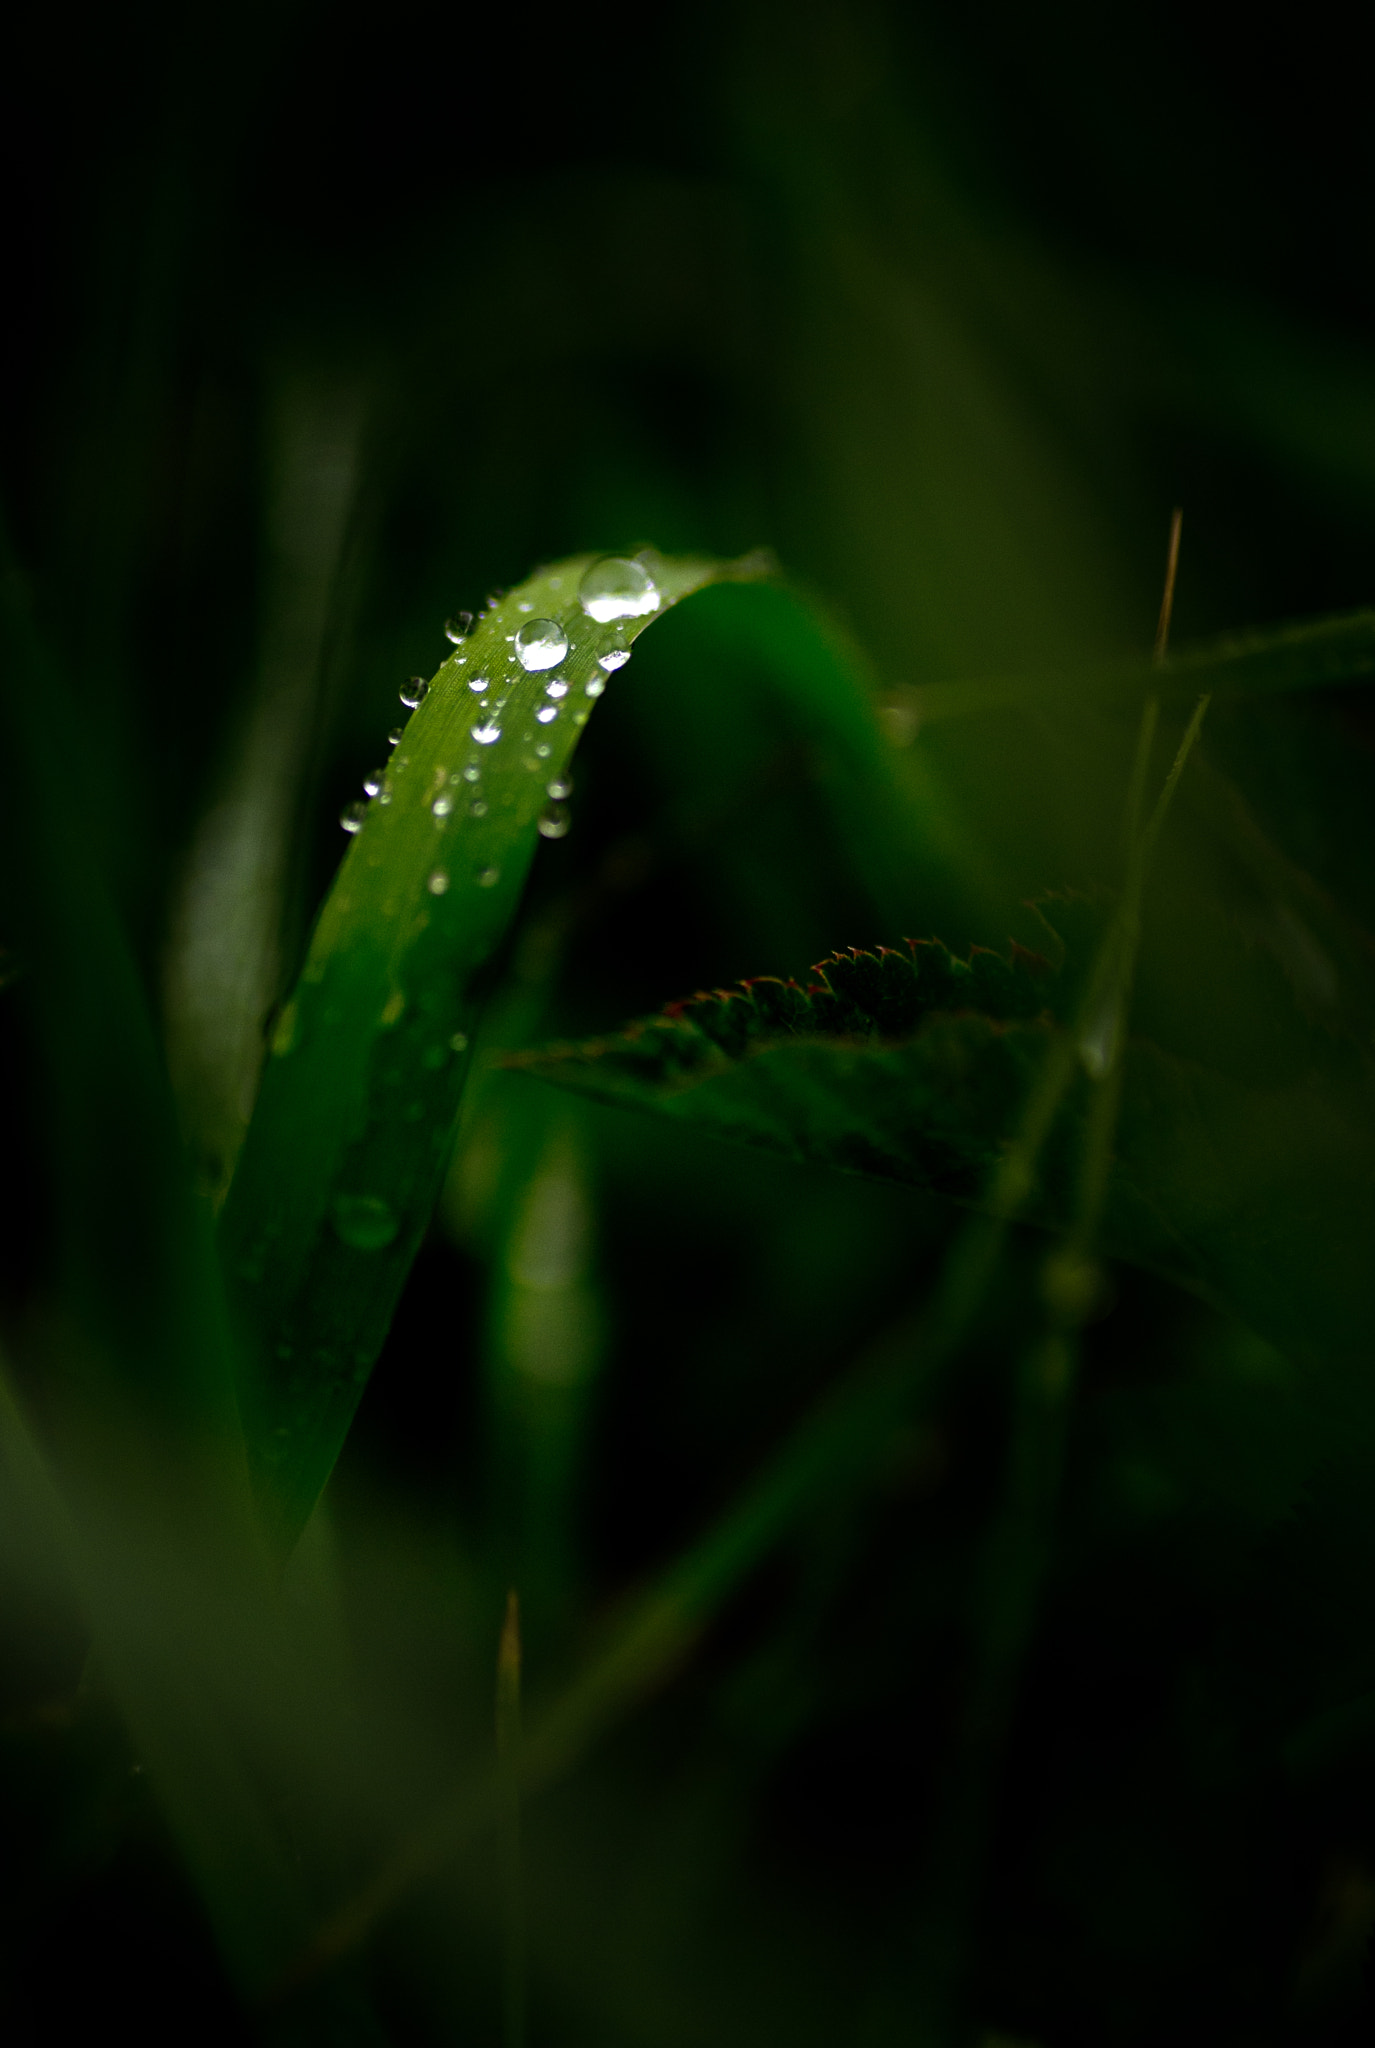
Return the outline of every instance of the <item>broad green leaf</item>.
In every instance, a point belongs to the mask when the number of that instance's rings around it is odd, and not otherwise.
[[[286,1545],[299,1533],[334,1463],[430,1214],[450,1155],[483,970],[508,928],[540,833],[562,829],[559,784],[591,709],[642,629],[684,597],[714,581],[758,577],[768,565],[757,556],[729,565],[694,558],[669,562],[648,552],[632,561],[580,556],[541,571],[490,607],[426,686],[378,794],[367,809],[317,924],[301,976],[277,1023],[258,1102],[221,1219],[221,1253],[238,1302],[248,1358],[241,1401],[259,1490],[276,1535]]]
[[[1014,949],[1009,958],[975,948],[964,962],[933,941],[837,955],[816,966],[808,982],[757,980],[691,997],[610,1037],[512,1055],[508,1064],[607,1103],[634,1106],[806,1162],[879,1175],[969,1204],[979,1204],[1051,1039],[1075,1012],[1071,969],[1080,947],[1059,975],[1042,958]],[[1354,1355],[1375,1314],[1368,1248],[1375,1225],[1368,1161],[1375,1136],[1375,1086],[1366,1065],[1350,1054],[1266,1090],[1137,1042],[1128,1051],[1116,1160],[1103,1229],[1104,1248],[1217,1300],[1296,1356]],[[1083,1048],[1085,1077],[1042,1169],[1028,1219],[1058,1228],[1070,1214],[1072,1166],[1099,1049],[1088,1035]],[[1087,922],[1092,908],[1066,903],[1057,910]]]

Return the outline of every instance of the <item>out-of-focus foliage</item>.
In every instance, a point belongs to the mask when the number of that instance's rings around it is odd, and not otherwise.
[[[1370,814],[1375,388],[1366,69],[1337,10],[1238,32],[1224,10],[776,5],[561,18],[294,4],[23,13],[0,82],[7,183],[0,962],[8,1212],[0,1266],[0,1776],[6,1841],[0,1998],[16,2041],[131,2023],[148,2042],[501,2040],[517,1780],[530,2043],[977,2041],[1143,2048],[1162,2039],[1328,2045],[1366,2038],[1375,1889],[1375,1407],[1369,1290],[1375,863]],[[772,546],[788,580],[705,591],[646,636],[579,745],[568,835],[542,842],[472,994],[472,1070],[443,1187],[325,1498],[281,1578],[254,1508],[213,1219],[343,847],[336,820],[383,756],[400,684],[446,655],[442,621],[550,560],[646,543],[715,560]],[[650,1117],[537,1082],[519,1056],[613,1035],[674,997],[913,937],[1046,950],[1028,900],[1117,900],[1141,699],[1160,686],[1159,774],[1199,688],[1215,694],[1148,877],[1114,1144],[1120,1180],[1090,1244],[1073,1102],[1043,1160],[1064,1181],[1074,1257],[1057,1265],[1046,1213],[992,1226],[939,1194],[721,1142],[692,1108],[778,1055],[734,1055]],[[511,1585],[521,1593],[525,1735],[494,1764],[496,1654]],[[1170,664],[1147,665],[1170,506],[1186,510]],[[996,1174],[1012,1133],[977,1117],[956,1134]],[[310,1151],[283,1119],[281,1188]],[[1053,1040],[1049,1025],[928,1029]]]

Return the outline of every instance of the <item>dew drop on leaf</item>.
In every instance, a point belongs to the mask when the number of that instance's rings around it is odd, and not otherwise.
[[[456,1053],[460,1053],[466,1050],[469,1042],[467,1034],[462,1032],[455,1032],[449,1040],[450,1048]]]
[[[569,686],[567,680],[561,677],[554,677],[546,686],[546,695],[552,699],[560,699],[567,695]]]
[[[488,807],[486,801],[479,797],[473,799],[468,808],[469,815],[476,818],[481,818],[487,814]]]
[[[571,814],[567,805],[561,802],[549,802],[538,817],[538,831],[542,837],[553,840],[567,836],[571,822]]]
[[[534,750],[536,757],[542,760],[547,760],[551,752],[551,747],[547,742],[541,741],[536,745]]]
[[[554,620],[538,618],[527,621],[514,636],[514,651],[522,667],[528,671],[540,671],[556,667],[567,653],[569,642],[563,628]]]
[[[605,686],[604,678],[594,676],[587,683],[585,687],[585,695],[590,698],[597,698],[604,692]]]
[[[449,875],[444,869],[435,869],[429,876],[427,882],[427,890],[433,895],[437,896],[445,894],[449,887]]]
[[[480,766],[474,761],[470,761],[462,771],[463,779],[469,783],[475,783],[480,780]]]
[[[501,736],[501,727],[494,722],[488,721],[471,728],[471,736],[478,744],[486,746],[491,745],[498,741]]]
[[[468,688],[475,694],[481,694],[486,691],[489,686],[488,678],[484,675],[476,674],[468,679]]]
[[[453,799],[445,792],[437,797],[431,806],[432,814],[438,819],[442,819],[450,814],[453,808]]]
[[[598,657],[598,665],[607,672],[614,672],[624,666],[630,659],[629,649],[619,648],[611,648]]]
[[[341,1194],[335,1197],[332,1207],[332,1219],[336,1233],[344,1243],[356,1250],[369,1251],[381,1250],[393,1242],[399,1231],[399,1222],[391,1207],[382,1199],[374,1196]]]
[[[479,887],[486,888],[494,887],[500,880],[500,869],[491,865],[478,871],[476,879]]]
[[[355,834],[360,831],[367,815],[367,805],[362,801],[355,801],[345,805],[340,814],[340,824],[346,833]]]
[[[445,637],[456,646],[471,632],[473,624],[473,615],[465,610],[446,619],[444,626]]]
[[[387,769],[380,767],[374,769],[364,778],[363,787],[367,796],[376,797],[382,789]]]
[[[590,566],[583,576],[579,590],[579,600],[588,616],[600,623],[631,617],[645,617],[658,609],[661,596],[643,564],[626,558],[606,557]]]
[[[535,713],[536,721],[546,725],[558,717],[558,705],[541,705]]]
[[[394,748],[398,745],[404,736],[404,726],[397,726],[392,729],[388,736],[388,747]]]
[[[546,791],[549,798],[556,801],[563,801],[571,795],[573,788],[572,776],[564,775],[556,778],[548,783]]]
[[[423,677],[412,676],[400,690],[400,699],[403,704],[413,709],[419,706],[428,694],[429,684]]]

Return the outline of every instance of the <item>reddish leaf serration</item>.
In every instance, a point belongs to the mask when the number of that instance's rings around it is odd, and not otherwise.
[[[931,1016],[976,1013],[1001,1024],[1036,1017],[1047,1008],[1046,983],[1054,974],[1047,959],[1012,942],[1008,956],[976,944],[962,960],[937,940],[907,940],[898,947],[840,950],[813,966],[806,982],[765,976],[742,981],[734,987],[700,992],[668,1004],[658,1016],[629,1023],[614,1038],[544,1049],[534,1058],[598,1060],[614,1050],[618,1063],[637,1069],[645,1082],[684,1076],[784,1040],[800,1038],[894,1042],[910,1038]]]

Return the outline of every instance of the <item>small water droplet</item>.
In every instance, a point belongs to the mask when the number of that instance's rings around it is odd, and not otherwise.
[[[471,632],[473,625],[473,613],[462,611],[446,619],[444,626],[445,637],[456,646]]]
[[[651,576],[640,562],[618,557],[606,557],[590,566],[579,584],[579,598],[584,611],[597,622],[604,623],[623,618],[648,616],[659,608],[660,596]]]
[[[351,835],[359,832],[367,816],[367,805],[361,801],[354,801],[345,806],[340,813],[340,824],[345,831]]]
[[[486,888],[494,887],[500,881],[500,869],[494,866],[488,866],[478,871],[476,879],[479,887]]]
[[[373,797],[377,796],[382,789],[387,771],[384,767],[374,768],[364,779],[363,786],[366,796]]]
[[[431,807],[432,813],[438,820],[447,817],[453,809],[453,800],[446,792],[436,797]]]
[[[553,840],[565,837],[571,825],[571,814],[567,805],[561,802],[549,802],[542,810],[537,821],[539,834],[543,837]]]
[[[630,650],[622,648],[611,648],[598,657],[598,665],[608,673],[617,671],[630,660]]]
[[[335,1197],[332,1207],[333,1222],[336,1233],[345,1244],[360,1251],[381,1250],[393,1242],[399,1231],[399,1221],[387,1202],[375,1196],[342,1194]]]
[[[427,882],[427,889],[432,895],[439,896],[447,892],[449,885],[449,877],[447,871],[440,869],[436,869],[429,876]]]
[[[480,780],[480,766],[474,761],[470,761],[463,769],[463,779],[470,784]]]
[[[587,683],[585,687],[585,696],[595,699],[605,691],[605,682],[604,678],[593,676]]]
[[[501,727],[493,721],[488,721],[471,728],[471,736],[478,744],[486,746],[494,744],[501,738]]]
[[[408,707],[414,709],[422,703],[429,691],[429,684],[423,677],[412,676],[400,690],[400,701]]]
[[[518,610],[525,615],[533,611],[533,606],[529,601],[521,601],[518,606]]]
[[[555,801],[563,801],[571,795],[574,787],[572,777],[568,775],[562,775],[547,783],[546,794]]]
[[[449,1043],[452,1050],[456,1053],[461,1053],[467,1049],[469,1043],[468,1034],[461,1032],[456,1032],[451,1036]]]
[[[551,753],[551,747],[547,742],[541,741],[536,745],[534,750],[537,757],[542,760],[547,760]]]
[[[405,728],[397,725],[388,735],[388,746],[394,749],[403,739]]]
[[[553,699],[560,699],[567,695],[569,686],[567,680],[562,677],[554,677],[546,686],[546,695]]]
[[[488,678],[480,674],[476,674],[467,679],[467,687],[475,694],[481,694],[487,690],[489,686]]]
[[[488,805],[481,797],[473,799],[468,808],[469,816],[480,818],[486,815],[488,810]]]
[[[547,724],[557,718],[559,707],[555,705],[542,705],[536,711],[535,716],[538,723]]]
[[[538,618],[530,620],[519,629],[514,639],[514,649],[521,666],[528,671],[540,671],[556,667],[568,653],[568,638],[562,627],[554,620]]]

